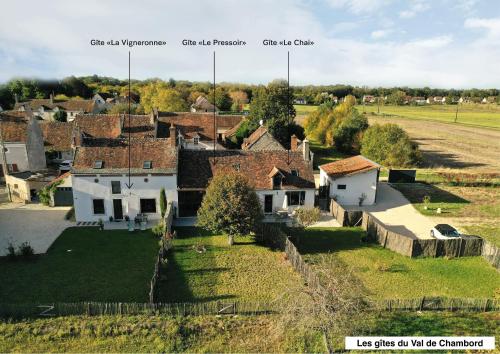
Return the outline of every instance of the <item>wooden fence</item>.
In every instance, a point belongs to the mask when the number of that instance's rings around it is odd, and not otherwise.
[[[500,267],[500,249],[478,236],[464,235],[457,239],[450,239],[446,240],[436,239],[420,239],[392,231],[383,223],[372,215],[366,212],[346,210],[336,202],[333,199],[330,204],[330,212],[342,226],[353,226],[357,224],[355,220],[360,219],[362,228],[367,231],[368,237],[382,245],[382,246],[400,254],[410,257],[457,257],[482,256],[493,266],[498,270]]]
[[[318,276],[311,266],[306,263],[297,249],[295,245],[291,242],[289,238],[285,238],[285,247],[284,247],[287,258],[293,266],[294,270],[298,272],[303,278],[306,282],[308,286],[315,288],[321,288],[320,280]]]
[[[43,305],[29,304],[0,304],[0,318],[17,318],[40,317],[70,316],[75,315],[97,316],[106,315],[157,315],[180,316],[218,315],[231,314],[254,315],[278,312],[280,309],[280,303],[250,302],[225,302],[218,301],[214,302],[192,303],[124,303],[90,302],[68,303],[56,303]]]
[[[374,303],[374,308],[378,310],[389,311],[464,311],[477,312],[500,311],[500,300],[496,299],[479,299],[457,298],[429,297],[422,297],[424,298],[408,299],[398,299],[382,300]]]

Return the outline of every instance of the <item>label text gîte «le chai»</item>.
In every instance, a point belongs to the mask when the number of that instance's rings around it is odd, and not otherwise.
[[[111,40],[105,41],[97,39],[92,39],[89,43],[93,46],[125,46],[129,47],[140,46],[166,46],[166,41],[158,40],[131,40],[127,39],[117,40]]]
[[[308,39],[306,40],[299,39],[291,40],[281,40],[279,41],[271,39],[266,39],[261,43],[265,46],[310,46],[314,45],[314,41]]]

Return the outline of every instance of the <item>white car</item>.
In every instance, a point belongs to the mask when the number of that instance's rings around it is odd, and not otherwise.
[[[430,232],[431,237],[433,237],[437,239],[452,239],[459,238],[461,235],[455,228],[447,224],[437,224]]]
[[[59,171],[63,173],[71,170],[73,160],[63,160],[59,165]]]

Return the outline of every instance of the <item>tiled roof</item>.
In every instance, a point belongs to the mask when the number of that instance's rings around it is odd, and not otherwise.
[[[65,110],[70,111],[81,111],[85,113],[92,113],[95,108],[96,103],[92,100],[76,100],[78,99],[64,101],[60,100],[40,99],[34,99],[24,102],[16,103],[14,109],[17,110],[22,106],[29,106],[33,110],[37,110],[43,106],[44,108],[53,109],[56,107],[59,107]]]
[[[118,114],[113,115],[105,114],[88,114],[84,115],[77,115],[73,123],[79,130],[84,135],[95,138],[118,138],[122,132],[122,115]]]
[[[268,131],[264,126],[259,126],[248,138],[244,139],[242,146],[242,150],[258,150],[265,151],[282,150],[286,150]]]
[[[69,171],[63,174],[59,176],[58,176],[49,182],[48,185],[51,185],[60,180],[62,180],[66,178],[71,176],[71,172]]]
[[[44,121],[40,122],[40,126],[44,140],[44,144],[47,148],[52,149],[56,151],[66,151],[71,150],[73,130],[73,124],[70,122],[48,122]]]
[[[210,103],[206,97],[202,96],[198,96],[198,97],[195,102],[190,106],[198,110],[201,110],[213,112],[214,108],[216,111],[217,109],[214,105]]]
[[[76,174],[80,173],[87,174],[120,173],[128,173],[128,168],[129,148],[127,139],[114,140],[112,144],[103,144],[92,146],[83,146],[76,149],[72,173]],[[177,169],[177,150],[170,146],[170,141],[167,139],[133,139],[130,146],[131,168],[131,172],[136,174],[153,173],[176,173]],[[152,169],[146,169],[143,168],[144,161],[152,161]],[[103,161],[102,168],[98,169],[93,168],[96,161]]]
[[[151,115],[130,115],[130,126],[129,123],[129,119],[128,115],[124,115],[123,124],[122,134],[124,137],[128,137],[129,131],[129,125],[130,127],[130,133],[131,137],[142,138],[155,138],[155,125]]]
[[[27,121],[28,117],[26,116],[26,112],[20,111],[15,111],[11,110],[13,111],[1,111],[0,114],[0,120],[5,121]]]
[[[186,138],[193,138],[194,134],[198,133],[203,140],[213,140],[214,136],[214,117],[213,113],[164,113],[160,112],[158,120],[158,136],[164,138],[169,136],[169,128],[171,123],[173,123],[177,130]],[[239,122],[244,118],[240,115],[215,115],[216,119],[216,126],[218,130],[223,129],[229,129],[240,123]]]
[[[321,165],[319,168],[326,172],[328,176],[333,177],[337,177],[351,175],[366,172],[380,167],[380,165],[368,159],[361,155],[356,156],[344,159]]]
[[[17,121],[1,121],[0,125],[2,136],[4,142],[27,142],[27,122],[21,121],[15,122]]]
[[[282,184],[282,189],[303,189],[315,187],[312,167],[308,162],[304,161],[301,153],[284,151],[249,151],[237,150],[197,151],[181,150],[179,162],[179,187],[186,189],[203,189],[207,187],[211,178],[218,173],[238,172],[246,176],[253,187],[258,190],[273,190],[271,174],[278,169],[285,177]],[[292,175],[292,170],[297,170],[299,176]]]

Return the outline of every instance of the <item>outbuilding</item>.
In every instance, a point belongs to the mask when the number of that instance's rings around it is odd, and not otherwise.
[[[319,166],[320,172],[320,186],[328,191],[328,197],[335,200],[342,205],[371,205],[376,203],[378,178],[379,178],[380,165],[372,161],[361,155],[356,156],[336,161]]]

